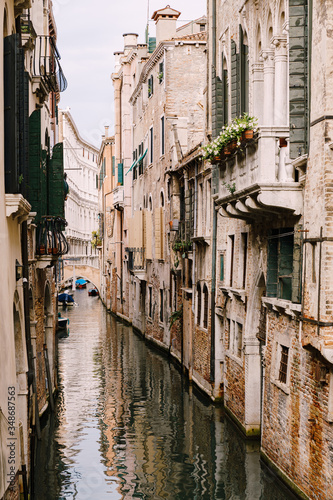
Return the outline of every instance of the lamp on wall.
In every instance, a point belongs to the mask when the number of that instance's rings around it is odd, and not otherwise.
[[[16,266],[15,264],[16,272],[16,281],[20,280],[23,276],[23,265],[20,264],[16,258]]]

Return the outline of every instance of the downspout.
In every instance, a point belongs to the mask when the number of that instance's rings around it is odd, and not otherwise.
[[[211,292],[211,356],[210,379],[213,384],[215,380],[215,306],[216,284],[216,257],[217,235],[217,211],[215,207],[215,201],[213,201],[213,222],[212,245],[212,259]]]
[[[211,340],[210,379],[212,384],[214,384],[215,378],[215,305],[216,283],[216,250],[217,228],[217,212],[215,208],[215,201],[213,201],[213,221],[212,244],[212,258],[211,291]],[[212,0],[212,67],[215,68],[216,64],[216,0]],[[219,168],[215,166],[214,169]],[[214,194],[215,192],[215,185],[214,187]]]
[[[21,243],[23,272],[23,299],[25,332],[28,363],[28,386],[32,386],[32,415],[34,415],[34,421],[30,422],[32,430],[30,434],[30,482],[29,480],[32,495],[34,492],[34,461],[36,441],[35,440],[36,434],[39,441],[41,438],[41,432],[39,416],[35,367],[33,357],[33,351],[31,339],[30,322],[29,291],[29,274],[28,251],[28,242],[27,221],[23,221],[21,227]],[[28,415],[29,413],[30,401],[28,398]]]
[[[196,256],[196,243],[194,240],[193,245],[193,255],[192,278],[192,298],[193,296],[192,305],[192,311],[195,318],[196,293],[196,285],[195,280],[196,272],[195,274]],[[197,235],[197,204],[198,182],[197,184],[198,167],[197,160],[195,160],[195,167],[194,190],[194,223],[193,221],[194,229],[194,237],[198,236]],[[194,324],[195,320],[194,318]]]

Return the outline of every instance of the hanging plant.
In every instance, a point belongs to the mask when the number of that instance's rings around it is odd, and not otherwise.
[[[228,155],[236,149],[241,146],[242,142],[251,139],[257,130],[258,123],[258,119],[250,116],[245,112],[243,115],[233,120],[227,127],[223,127],[221,132],[218,137],[202,148],[202,158],[215,163],[224,155]]]

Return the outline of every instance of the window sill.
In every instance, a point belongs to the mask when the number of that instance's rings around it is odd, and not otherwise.
[[[271,297],[263,297],[262,300],[263,304],[270,310],[272,310],[280,314],[284,314],[292,318],[297,319],[301,316],[301,304],[294,303],[290,301],[282,299]]]
[[[283,383],[276,379],[271,379],[272,383],[278,387],[280,389],[287,395],[290,395],[290,389],[288,385]]]
[[[223,286],[219,286],[223,294],[224,294],[230,298],[237,298],[243,302],[245,305],[247,296],[245,289],[236,289],[231,287],[227,287],[222,285]]]
[[[238,365],[242,367],[243,366],[243,362],[242,357],[240,358],[234,354],[229,350],[230,351],[226,351],[226,356],[230,358],[231,360],[235,361]]]

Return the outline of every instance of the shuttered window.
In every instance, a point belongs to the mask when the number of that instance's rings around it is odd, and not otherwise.
[[[52,158],[49,162],[48,175],[48,215],[64,218],[64,203],[65,193],[64,186],[65,188],[63,157],[63,143],[58,143],[53,147]]]
[[[28,148],[29,136],[28,128],[29,124],[29,76],[24,70],[24,53],[22,48],[20,48],[20,39],[19,34],[13,34],[4,38],[4,53],[3,64],[4,78],[3,82],[4,108],[4,152],[5,174],[5,189],[6,193],[22,193],[27,199],[29,182],[28,175],[29,171],[28,166],[28,156],[29,152]]]
[[[248,50],[248,46],[244,44],[244,37],[243,30],[241,26],[239,26],[239,45],[240,43],[239,52],[239,80],[238,78],[239,87],[240,114],[248,113],[249,109],[249,73]]]
[[[197,285],[197,324],[200,325],[201,319],[201,287],[199,282]]]
[[[115,176],[115,156],[112,156],[112,175]]]
[[[306,153],[308,149],[307,145],[308,125],[308,27],[307,23],[308,7],[308,0],[293,0],[293,2],[289,2],[289,104],[290,126],[290,157],[295,158]]]
[[[238,87],[239,77],[239,69],[237,49],[234,40],[231,40],[231,118],[233,119],[240,115],[240,107]]]
[[[203,288],[204,307],[203,322],[203,327],[207,329],[208,327],[208,297],[209,299],[208,290],[206,283]]]
[[[223,97],[222,95],[223,91],[223,87],[221,79],[217,75],[214,67],[212,70],[212,135],[215,139],[219,134],[222,128],[223,124]]]
[[[118,163],[118,185],[122,186],[123,184],[123,163]]]
[[[275,297],[287,300],[291,300],[294,298],[292,293],[293,287],[293,279],[297,279],[297,275],[293,277],[294,257],[294,228],[282,228],[284,229],[273,230],[268,242],[268,255],[267,278],[267,297]]]

